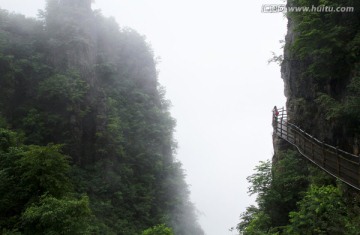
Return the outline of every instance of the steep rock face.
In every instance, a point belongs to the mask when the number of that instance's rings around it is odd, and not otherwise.
[[[284,51],[284,59],[281,68],[281,76],[284,82],[284,93],[287,99],[286,107],[288,115],[289,121],[290,122],[294,123],[304,129],[309,133],[321,140],[327,140],[331,139],[331,131],[328,125],[324,125],[323,121],[320,117],[319,110],[315,102],[316,96],[316,85],[312,76],[305,76],[304,73],[311,63],[311,59],[301,59],[290,49],[293,45],[298,35],[294,30],[295,24],[291,18],[288,18],[288,30],[285,39],[286,47]]]
[[[281,72],[285,87],[286,104],[290,122],[294,123],[315,137],[327,143],[358,155],[358,142],[359,130],[349,122],[357,123],[354,118],[358,112],[354,111],[357,102],[354,98],[358,93],[354,89],[358,74],[357,51],[359,31],[359,15],[357,11],[353,13],[311,13],[313,18],[309,17],[310,13],[288,13],[288,32],[285,39],[286,44],[284,52],[284,58],[281,68]],[[288,1],[288,6],[299,6],[299,0]]]
[[[97,48],[97,40],[96,19],[91,10],[91,1],[87,0],[76,1],[64,0],[52,0],[47,2],[46,29],[49,36],[48,41],[48,51],[50,51],[49,58],[54,66],[63,70],[71,68],[79,70],[82,76],[94,86],[95,75],[93,66],[96,62]]]
[[[110,86],[116,87],[120,84],[113,84],[117,76],[123,82],[129,82],[134,83],[133,88],[150,96],[154,101],[153,105],[161,106],[157,88],[157,73],[154,59],[143,38],[130,30],[121,32],[116,22],[111,19],[104,19],[100,13],[91,11],[91,1],[85,0],[72,1],[68,0],[50,0],[47,4],[47,9],[45,29],[47,34],[45,53],[52,66],[58,71],[77,71],[81,79],[85,81],[89,86],[86,96],[87,110],[81,115],[73,115],[69,117],[72,127],[73,142],[69,146],[70,155],[80,164],[84,165],[102,158],[102,154],[99,153],[95,155],[97,146],[103,145],[105,141],[100,133],[106,132],[109,124],[109,116],[112,111],[109,107],[110,94],[106,91]]]
[[[64,154],[70,156],[73,167],[72,177],[78,195],[88,194],[90,200],[91,208],[95,214],[94,229],[100,229],[93,234],[138,234],[145,229],[164,222],[173,228],[177,235],[198,235],[204,234],[197,222],[194,207],[189,200],[189,193],[181,165],[174,157],[175,143],[173,136],[175,122],[171,117],[169,111],[169,103],[164,97],[164,92],[158,87],[156,65],[153,53],[143,36],[130,29],[121,29],[114,20],[103,17],[99,12],[92,11],[88,1],[78,0],[66,1],[48,0],[47,8],[41,20],[32,20],[0,10],[0,37],[0,124],[9,129],[18,131],[24,134],[24,142],[29,145],[60,144]]]

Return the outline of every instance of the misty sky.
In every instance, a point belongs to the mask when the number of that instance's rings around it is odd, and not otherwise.
[[[272,143],[271,110],[274,105],[283,106],[285,102],[283,95],[283,85],[280,75],[280,68],[275,64],[268,65],[267,60],[272,57],[271,50],[281,55],[282,51],[279,40],[283,40],[286,32],[286,20],[282,14],[261,14],[261,4],[284,2],[277,0],[253,0],[249,1],[229,0],[97,0],[92,9],[101,9],[105,16],[114,16],[121,27],[128,26],[145,35],[155,51],[156,56],[161,57],[159,81],[167,89],[167,98],[173,102],[172,114],[177,120],[177,129],[175,136],[179,144],[177,158],[182,162],[187,174],[187,181],[191,186],[191,197],[200,213],[200,222],[207,235],[220,235],[235,234],[228,230],[239,222],[239,215],[255,200],[247,195],[247,176],[251,175],[258,162],[272,157]],[[36,16],[38,9],[44,9],[45,0],[0,0],[0,8],[25,14],[29,16]]]

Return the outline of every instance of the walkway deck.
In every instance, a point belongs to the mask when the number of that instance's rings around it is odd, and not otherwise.
[[[278,118],[274,117],[274,130],[278,137],[283,139],[296,147],[301,154],[313,163],[329,174],[337,178],[347,184],[359,190],[360,190],[360,167],[359,156],[354,155],[324,143],[315,138],[295,125],[288,122],[286,110],[280,108]]]

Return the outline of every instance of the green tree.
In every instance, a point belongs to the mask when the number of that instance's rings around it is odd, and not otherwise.
[[[27,146],[22,144],[21,139],[16,133],[4,129],[0,129],[0,176],[2,179],[0,186],[0,229],[6,230],[8,234],[18,231],[27,234],[85,234],[90,227],[90,223],[91,211],[88,204],[89,202],[87,196],[80,199],[73,198],[73,188],[69,176],[70,167],[68,158],[61,154],[61,146],[57,145],[41,146]]]
[[[148,229],[144,230],[141,235],[174,235],[174,234],[171,228],[168,228],[165,224],[161,224]]]
[[[240,216],[241,221],[236,228],[245,234],[272,234],[282,231],[289,221],[288,214],[297,208],[296,203],[303,197],[303,193],[307,190],[309,184],[307,164],[301,156],[295,152],[290,151],[279,151],[276,156],[276,164],[272,165],[270,161],[261,161],[259,165],[255,167],[255,173],[247,178],[250,184],[249,191],[250,194],[257,194],[256,201],[259,207],[253,206],[248,207],[244,213]]]
[[[72,185],[70,184],[69,175],[70,166],[67,157],[66,157],[60,153],[61,146],[57,145],[50,145],[45,147],[37,146],[29,146],[25,148],[20,159],[17,162],[18,170],[20,179],[19,183],[24,191],[30,192],[34,196],[40,196],[44,194],[48,194],[57,197],[63,196],[70,192]]]
[[[237,229],[240,233],[250,235],[260,234],[264,234],[270,227],[271,226],[270,222],[270,218],[264,212],[259,210],[258,208],[253,205],[247,207],[245,212],[243,212],[240,216],[241,222],[237,225]]]
[[[300,154],[291,150],[286,151],[278,151],[276,158],[279,160],[272,166],[272,183],[269,192],[264,197],[263,207],[265,211],[269,216],[271,220],[272,227],[281,227],[289,223],[288,213],[297,209],[297,202],[301,200],[309,185],[309,179],[308,177],[309,173],[307,160],[303,158]]]
[[[26,208],[25,212],[22,214],[21,219],[23,230],[25,234],[47,234],[45,235],[66,234],[91,234],[90,227],[91,211],[89,207],[89,201],[87,197],[83,197],[80,199],[66,198],[58,199],[48,195],[46,195],[41,197],[39,202],[33,204]]]
[[[346,207],[339,189],[333,186],[329,186],[317,187],[313,186],[306,194],[304,198],[299,203],[299,211],[290,212],[290,224],[286,229],[287,234],[348,234],[346,231],[346,226],[348,222],[347,211]]]
[[[249,189],[248,187],[248,192],[250,195],[257,194],[260,196],[257,198],[262,198],[267,192],[270,189],[272,178],[271,168],[271,164],[270,160],[266,160],[268,161],[260,161],[259,165],[256,166],[254,170],[256,171],[255,173],[250,176],[247,177],[247,179],[250,184]]]
[[[262,161],[253,169],[257,172],[246,178],[250,184],[248,192],[250,195],[257,194],[256,202],[258,203],[259,208],[253,205],[247,208],[245,212],[240,215],[241,222],[237,226],[238,231],[244,234],[251,235],[266,234],[271,227],[271,221],[269,215],[265,212],[264,203],[266,203],[265,198],[269,195],[271,188],[272,180],[271,163],[268,159],[267,161]]]

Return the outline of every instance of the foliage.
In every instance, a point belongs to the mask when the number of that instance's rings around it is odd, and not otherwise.
[[[243,234],[253,235],[260,234],[357,234],[359,217],[357,214],[359,204],[357,200],[351,199],[347,202],[345,196],[341,193],[340,188],[333,186],[333,180],[318,169],[314,167],[308,167],[304,159],[294,152],[289,150],[285,152],[278,151],[276,163],[269,169],[270,163],[262,162],[255,168],[257,172],[248,178],[250,183],[267,182],[265,187],[257,187],[258,190],[257,199],[258,206],[250,206],[240,216],[241,221],[237,226],[238,231]]]
[[[347,210],[340,192],[339,189],[333,186],[314,187],[314,186],[309,189],[304,198],[299,203],[299,211],[290,213],[290,224],[287,229],[287,234],[347,234],[345,227],[348,221],[348,218],[346,212]]]
[[[316,100],[316,101],[319,105],[319,107],[325,110],[326,110],[325,115],[325,119],[328,120],[333,120],[339,118],[339,117],[341,114],[341,107],[339,103],[333,98],[326,94],[322,93],[323,94],[319,94]]]
[[[276,55],[275,52],[272,52],[272,57],[268,60],[268,64],[273,63],[277,63],[275,64],[281,65],[281,64],[283,61],[284,60],[283,55]]]
[[[270,161],[262,162],[255,168],[256,172],[252,176],[248,177],[248,180],[251,185],[249,189],[249,194],[257,193],[257,199],[258,207],[252,206],[248,207],[245,212],[241,214],[241,222],[238,224],[237,229],[245,234],[272,234],[282,230],[282,229],[288,222],[288,213],[295,210],[297,201],[301,199],[308,186],[308,172],[305,161],[294,151],[287,151],[285,152],[279,152],[277,156],[279,160],[276,163],[276,165],[272,166]]]
[[[289,13],[289,17],[294,21],[295,29],[297,35],[294,42],[291,46],[294,55],[301,60],[309,60],[310,63],[307,71],[307,75],[316,78],[322,85],[329,81],[334,81],[341,78],[344,73],[349,73],[351,64],[354,60],[350,59],[354,52],[348,50],[353,50],[355,41],[353,41],[356,35],[359,24],[356,14],[348,13],[344,15],[334,11],[329,13],[310,11],[312,12],[295,12]],[[350,0],[346,1],[335,0],[315,2],[311,0],[292,0],[290,3],[291,6],[310,6],[325,5],[335,9],[340,6],[353,6],[356,10],[359,6],[359,3]]]
[[[68,104],[67,111],[73,111],[74,107],[71,105],[75,105],[81,101],[82,101],[89,87],[84,81],[80,79],[80,75],[75,72],[71,72],[67,75],[56,74],[43,81],[39,85],[39,89],[38,93],[41,98],[52,102],[52,105],[58,105],[62,103]]]
[[[59,199],[46,195],[41,197],[39,203],[33,204],[26,209],[21,218],[25,234],[87,234],[91,234],[89,230],[90,226],[89,224],[91,212],[89,208],[89,201],[87,197],[82,197],[80,200],[67,198]]]
[[[245,212],[243,212],[240,216],[241,221],[237,226],[238,231],[243,233],[244,234],[254,235],[257,234],[264,234],[268,229],[271,225],[270,224],[270,219],[268,215],[267,215],[256,207],[252,205],[248,207],[247,207]]]
[[[271,187],[272,179],[271,167],[271,163],[268,159],[267,161],[261,161],[258,166],[255,167],[256,172],[252,175],[246,178],[250,184],[248,192],[250,195],[257,194],[257,198],[256,200],[258,203],[260,208],[253,206],[248,207],[245,212],[240,215],[241,221],[237,226],[238,232],[245,234],[262,234],[266,232],[270,226],[270,220],[268,215],[264,211],[263,205],[264,199],[269,193]]]
[[[325,118],[326,120],[340,122],[348,128],[352,132],[358,133],[360,131],[359,127],[360,107],[360,76],[354,76],[350,81],[346,88],[347,92],[346,96],[340,101],[338,101],[327,94],[323,93],[319,93],[318,97],[316,101],[321,109],[324,110]]]
[[[48,0],[46,10],[40,13],[40,19],[29,19],[0,9],[0,127],[13,130],[0,129],[0,175],[3,182],[0,186],[0,229],[7,233],[44,234],[139,234],[147,228],[160,224],[169,224],[177,235],[186,234],[200,235],[204,234],[197,222],[195,209],[189,198],[189,193],[182,166],[174,157],[176,146],[173,136],[175,122],[169,111],[169,102],[165,98],[164,90],[158,85],[156,65],[153,52],[143,36],[131,29],[121,29],[114,20],[103,17],[100,12],[91,10],[89,0],[63,1]],[[77,218],[71,222],[70,214]]]
[[[60,152],[60,146],[56,145],[51,145],[46,147],[32,146],[25,148],[21,158],[17,161],[18,169],[18,173],[21,179],[20,183],[23,189],[30,192],[35,192],[40,195],[47,194],[57,197],[60,197],[69,192],[71,189],[68,176],[70,167],[67,159]]]
[[[271,173],[271,163],[268,159],[267,161],[260,161],[259,165],[255,167],[255,173],[247,178],[248,182],[252,184],[248,187],[248,193],[251,195],[258,193],[260,197],[267,192],[268,189],[270,188],[272,176]]]
[[[162,224],[161,224],[145,230],[142,233],[142,235],[174,235],[174,234],[171,228],[166,227],[166,225]]]
[[[288,222],[288,216],[289,212],[295,210],[297,201],[301,199],[309,184],[308,174],[309,174],[306,160],[296,152],[289,150],[285,152],[278,152],[277,156],[279,159],[277,163],[272,167],[273,177],[270,193],[265,197],[263,202],[265,211],[270,217],[272,225],[272,227],[279,227],[286,225]]]
[[[88,205],[88,200],[86,196],[79,200],[72,198],[72,185],[69,176],[70,166],[68,160],[60,151],[61,146],[55,145],[50,145],[45,147],[39,146],[27,146],[22,144],[21,140],[17,134],[8,130],[0,129],[0,144],[1,148],[0,153],[0,175],[2,179],[2,183],[0,186],[0,228],[6,230],[5,234],[10,234],[18,232],[23,232],[26,234],[57,234],[64,229],[72,234],[78,234],[91,227],[88,222],[91,214],[91,211]]]

